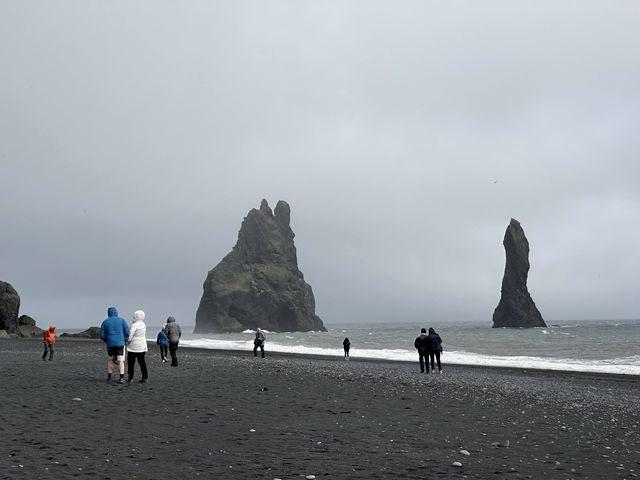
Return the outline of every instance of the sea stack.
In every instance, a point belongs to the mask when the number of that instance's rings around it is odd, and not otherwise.
[[[20,298],[17,292],[9,282],[0,281],[0,331],[4,330],[8,333],[17,333],[19,325],[19,320],[18,315],[20,304]]]
[[[521,328],[538,327],[547,327],[543,319],[528,291],[527,284],[528,272],[530,267],[529,260],[529,243],[519,222],[512,218],[506,230],[503,242],[506,255],[506,263],[501,292],[501,299],[493,314],[493,327],[517,327]]]
[[[240,332],[246,330],[260,328],[273,331],[326,331],[322,321],[315,313],[315,301],[311,286],[305,282],[302,272],[298,269],[294,235],[290,225],[290,207],[285,201],[279,201],[273,212],[264,198],[259,209],[252,209],[243,220],[236,244],[217,266],[209,271],[203,286],[203,293],[197,313],[194,333]]]

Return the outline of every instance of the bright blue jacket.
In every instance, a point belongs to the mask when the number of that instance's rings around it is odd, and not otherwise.
[[[161,331],[158,333],[157,340],[157,344],[161,346],[168,346],[169,344],[167,337],[163,331]]]
[[[108,318],[102,322],[100,335],[101,339],[107,343],[107,347],[115,347],[124,346],[129,336],[129,328],[125,320],[118,316],[117,308],[113,307],[108,307]]]

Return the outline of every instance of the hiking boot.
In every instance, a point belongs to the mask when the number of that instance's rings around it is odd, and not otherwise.
[[[118,381],[119,384],[124,384],[125,382],[126,381],[122,378],[121,377]]]
[[[439,374],[443,374],[443,371],[441,370],[439,370]]]
[[[143,379],[139,380],[139,383],[146,383],[147,381],[147,379]]]

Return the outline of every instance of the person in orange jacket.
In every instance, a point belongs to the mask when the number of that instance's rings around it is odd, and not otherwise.
[[[56,337],[55,326],[51,325],[48,330],[44,331],[44,351],[42,357],[42,361],[46,360],[47,353],[49,353],[49,360],[52,361],[54,352],[53,346],[55,342]]]

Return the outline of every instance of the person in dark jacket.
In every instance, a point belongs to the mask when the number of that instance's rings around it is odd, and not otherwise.
[[[169,352],[172,358],[171,362],[171,366],[178,366],[177,350],[180,338],[181,338],[181,329],[173,316],[169,316],[166,325],[165,330],[165,334],[168,340]]]
[[[427,333],[425,328],[421,328],[421,335],[415,339],[414,343],[414,347],[418,350],[419,358],[420,369],[421,373],[425,373],[425,361],[427,365],[427,373],[429,373],[428,362],[428,356],[429,352],[428,348],[429,344]]]
[[[169,343],[166,335],[164,332],[164,326],[158,334],[156,343],[159,345],[161,358],[161,359],[164,364],[167,360],[168,348]]]
[[[116,307],[108,307],[108,318],[102,322],[100,336],[103,341],[106,342],[109,359],[107,365],[107,381],[110,382],[113,369],[117,361],[118,367],[120,378],[118,383],[124,383],[124,348],[125,344],[128,339],[130,331],[127,323],[123,318],[119,317]]]
[[[343,342],[344,354],[345,361],[348,361],[349,359],[350,342],[347,336],[344,340]]]
[[[253,353],[254,353],[254,357],[257,357],[257,349],[260,348],[262,357],[263,359],[265,356],[264,347],[264,343],[266,339],[266,335],[262,332],[260,328],[257,328],[256,337],[255,335]]]
[[[440,357],[443,351],[441,337],[437,334],[433,328],[429,328],[428,343],[429,353],[431,365],[431,373],[435,373],[434,356],[437,362],[439,373],[443,374]]]

